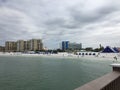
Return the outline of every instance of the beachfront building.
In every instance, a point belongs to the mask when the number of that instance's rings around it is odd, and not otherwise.
[[[19,40],[17,42],[17,51],[20,52],[28,51],[29,49],[29,41]]]
[[[22,40],[18,40],[17,43],[17,51],[19,52],[23,52],[27,50],[28,50],[27,47],[27,41]]]
[[[28,51],[28,42],[26,41],[24,41],[24,51]]]
[[[21,52],[26,51],[31,51],[42,50],[43,48],[43,44],[41,39],[33,39],[26,41],[22,40],[18,40],[17,43],[17,51]]]
[[[28,47],[29,51],[34,51],[39,50],[37,51],[42,50],[43,50],[43,44],[41,39],[32,39],[28,41]]]
[[[61,48],[63,50],[81,50],[82,48],[82,44],[80,43],[72,43],[68,41],[62,41]]]
[[[5,47],[4,46],[0,46],[0,52],[4,52],[5,51]]]
[[[32,39],[27,41],[21,40],[19,40],[15,42],[13,41],[6,41],[5,43],[5,47],[0,46],[0,53],[1,51],[10,52],[17,52],[15,51],[19,52],[23,52],[32,51],[36,51],[37,50],[38,51],[43,50],[43,44],[41,39]]]
[[[5,44],[5,51],[8,52],[13,52],[17,51],[17,43],[13,41],[6,41]]]
[[[82,44],[80,43],[69,43],[69,50],[81,50],[82,48]]]
[[[63,50],[68,50],[69,46],[69,41],[62,41],[61,48]]]

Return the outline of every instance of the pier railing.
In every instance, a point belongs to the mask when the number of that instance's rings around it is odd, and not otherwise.
[[[108,74],[101,77],[86,84],[74,90],[120,90],[120,64],[111,64],[112,68],[113,66],[113,70],[110,74],[109,72]]]

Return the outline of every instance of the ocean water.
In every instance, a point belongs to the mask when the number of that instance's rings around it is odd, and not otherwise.
[[[112,71],[112,68],[108,65],[112,63],[112,61],[106,60],[103,61],[103,60],[96,59],[96,60],[81,58],[77,59],[67,58],[61,58],[35,57],[29,57],[11,56],[0,56],[0,90],[73,90],[78,87],[86,83],[103,75],[107,73]]]

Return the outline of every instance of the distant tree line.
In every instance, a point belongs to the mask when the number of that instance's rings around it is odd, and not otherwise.
[[[88,51],[99,52],[104,50],[104,49],[103,45],[102,47],[93,49],[92,47],[88,47],[82,50]]]

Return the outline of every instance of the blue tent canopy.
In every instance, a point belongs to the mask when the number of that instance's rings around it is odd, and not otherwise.
[[[116,49],[118,48],[112,48],[109,46],[108,46],[101,52],[104,53],[118,53],[120,52]]]
[[[112,48],[118,53],[119,53],[119,51],[116,47]]]

